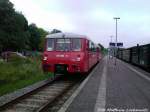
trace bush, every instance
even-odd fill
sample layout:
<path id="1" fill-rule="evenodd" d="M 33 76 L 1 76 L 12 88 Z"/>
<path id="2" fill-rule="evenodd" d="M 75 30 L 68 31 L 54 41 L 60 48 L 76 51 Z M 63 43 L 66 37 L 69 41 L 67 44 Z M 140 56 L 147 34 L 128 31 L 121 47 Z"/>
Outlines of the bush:
<path id="1" fill-rule="evenodd" d="M 7 93 L 26 86 L 34 83 L 41 80 L 48 78 L 43 72 L 41 68 L 41 61 L 38 57 L 30 58 L 23 58 L 15 55 L 11 57 L 11 61 L 5 62 L 7 61 L 0 61 L 0 95 Z"/>

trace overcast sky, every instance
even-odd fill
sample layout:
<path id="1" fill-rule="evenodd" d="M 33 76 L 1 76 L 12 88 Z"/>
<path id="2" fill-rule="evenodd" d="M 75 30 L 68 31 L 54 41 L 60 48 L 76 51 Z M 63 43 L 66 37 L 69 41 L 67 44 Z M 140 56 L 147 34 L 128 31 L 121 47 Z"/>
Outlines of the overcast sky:
<path id="1" fill-rule="evenodd" d="M 150 43 L 150 1 L 148 0 L 10 0 L 14 5 L 16 10 L 22 12 L 25 16 L 28 19 L 29 23 L 33 23 L 37 24 L 38 27 L 41 27 L 49 31 L 54 28 L 59 29 L 65 32 L 71 32 L 80 34 L 84 34 L 90 37 L 94 42 L 103 44 L 106 48 L 107 47 L 110 40 L 110 35 L 114 35 L 113 41 L 114 39 L 115 41 L 115 20 L 112 18 L 117 16 L 121 18 L 118 22 L 118 41 L 123 42 L 125 47 L 135 46 L 137 43 L 141 44 L 145 44 Z"/>

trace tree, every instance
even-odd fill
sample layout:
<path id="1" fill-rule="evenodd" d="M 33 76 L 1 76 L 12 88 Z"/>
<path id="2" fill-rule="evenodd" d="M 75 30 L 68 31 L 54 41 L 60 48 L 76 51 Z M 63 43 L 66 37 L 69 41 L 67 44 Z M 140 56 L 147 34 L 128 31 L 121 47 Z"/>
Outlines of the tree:
<path id="1" fill-rule="evenodd" d="M 39 50 L 40 38 L 40 34 L 36 25 L 37 24 L 30 24 L 29 27 L 30 36 L 29 39 L 29 45 L 31 50 Z"/>
<path id="2" fill-rule="evenodd" d="M 49 33 L 52 34 L 57 33 L 61 33 L 62 31 L 55 29 L 54 29 Z"/>
<path id="3" fill-rule="evenodd" d="M 28 23 L 25 17 L 20 13 L 16 13 L 15 12 L 14 17 L 10 26 L 10 32 L 9 30 L 10 34 L 10 38 L 11 37 L 9 42 L 10 46 L 10 48 L 14 48 L 11 50 L 16 50 L 21 51 L 26 48 L 26 44 L 28 41 L 29 32 L 28 31 Z"/>
<path id="4" fill-rule="evenodd" d="M 100 46 L 102 54 L 105 54 L 103 55 L 107 54 L 108 50 L 102 45 L 99 43 L 98 46 Z"/>
<path id="5" fill-rule="evenodd" d="M 12 15 L 15 11 L 13 7 L 13 4 L 8 0 L 0 0 L 0 24 L 1 28 L 3 27 L 1 25 L 8 23 L 6 22 L 11 18 L 8 18 L 12 16 Z"/>
<path id="6" fill-rule="evenodd" d="M 27 38 L 29 36 L 28 27 L 28 22 L 24 16 L 20 13 L 15 11 L 14 7 L 13 9 L 13 4 L 8 0 L 0 0 L 0 45 L 1 43 L 0 48 L 0 50 L 3 51 L 7 50 L 16 51 L 22 51 L 26 46 L 26 42 L 28 41 Z"/>
<path id="7" fill-rule="evenodd" d="M 0 0 L 0 49 L 1 51 L 0 52 L 5 49 L 5 47 L 9 44 L 7 43 L 8 41 L 7 37 L 9 37 L 8 27 L 7 29 L 7 27 L 10 22 L 12 18 L 12 16 L 15 12 L 14 7 L 13 9 L 13 5 L 10 1 L 9 3 L 9 0 Z"/>
<path id="8" fill-rule="evenodd" d="M 41 28 L 38 28 L 38 32 L 40 33 L 40 39 L 39 50 L 42 51 L 44 50 L 45 38 L 48 33 L 48 32 Z"/>
<path id="9" fill-rule="evenodd" d="M 16 51 L 33 50 L 40 50 L 42 51 L 43 49 L 45 37 L 48 33 L 48 32 L 41 28 L 39 28 L 34 24 L 32 24 L 28 25 L 28 21 L 27 20 L 22 13 L 18 12 L 16 12 L 14 8 L 12 3 L 8 0 L 0 0 L 0 53 L 4 51 Z M 62 31 L 54 29 L 51 33 L 57 33 Z"/>
<path id="10" fill-rule="evenodd" d="M 102 46 L 99 42 L 98 45 L 101 49 L 103 52 L 104 49 L 103 44 Z"/>
<path id="11" fill-rule="evenodd" d="M 37 25 L 33 23 L 29 25 L 29 30 L 30 34 L 29 41 L 30 50 L 34 50 L 43 51 L 44 47 L 45 37 L 48 33 L 48 32 L 41 28 L 39 28 L 36 26 Z"/>

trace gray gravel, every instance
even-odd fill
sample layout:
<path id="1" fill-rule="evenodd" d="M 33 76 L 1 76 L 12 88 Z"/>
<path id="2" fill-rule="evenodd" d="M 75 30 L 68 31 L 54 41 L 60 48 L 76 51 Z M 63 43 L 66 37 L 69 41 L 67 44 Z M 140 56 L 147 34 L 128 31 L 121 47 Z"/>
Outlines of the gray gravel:
<path id="1" fill-rule="evenodd" d="M 1 106 L 17 98 L 30 92 L 48 83 L 53 79 L 48 79 L 46 80 L 41 81 L 29 86 L 18 90 L 12 93 L 10 93 L 0 97 L 0 106 Z"/>

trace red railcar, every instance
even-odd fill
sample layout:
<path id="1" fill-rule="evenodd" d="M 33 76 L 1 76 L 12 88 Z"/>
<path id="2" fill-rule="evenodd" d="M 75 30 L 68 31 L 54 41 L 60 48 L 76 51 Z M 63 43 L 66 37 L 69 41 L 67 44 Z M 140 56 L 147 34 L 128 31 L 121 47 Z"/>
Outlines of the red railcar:
<path id="1" fill-rule="evenodd" d="M 45 49 L 43 55 L 42 64 L 43 70 L 47 72 L 60 73 L 62 74 L 67 73 L 85 73 L 87 72 L 101 59 L 100 50 L 92 41 L 85 36 L 84 35 L 80 35 L 68 33 L 57 33 L 55 34 L 51 34 L 46 36 L 45 47 Z"/>

